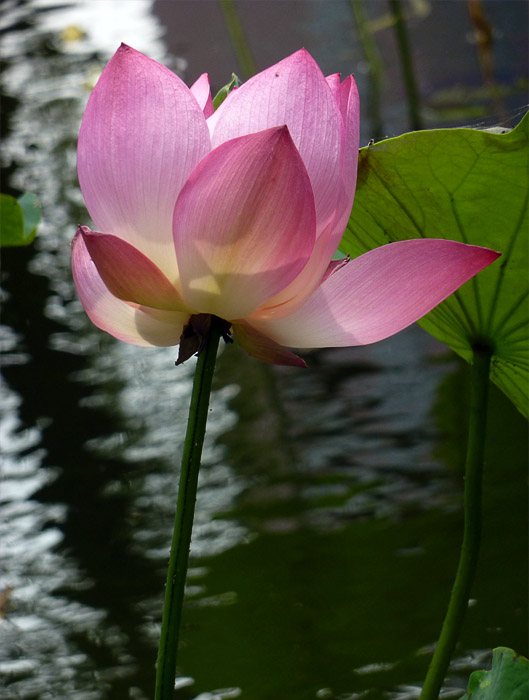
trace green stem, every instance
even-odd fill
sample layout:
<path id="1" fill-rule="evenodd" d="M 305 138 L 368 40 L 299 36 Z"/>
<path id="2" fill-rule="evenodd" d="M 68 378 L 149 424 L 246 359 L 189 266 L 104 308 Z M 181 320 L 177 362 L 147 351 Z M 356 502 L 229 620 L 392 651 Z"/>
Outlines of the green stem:
<path id="1" fill-rule="evenodd" d="M 204 345 L 198 357 L 195 373 L 186 435 L 184 444 L 176 513 L 168 570 L 156 675 L 155 700 L 173 700 L 179 632 L 190 546 L 202 449 L 206 426 L 212 381 L 218 346 L 221 334 L 219 319 L 212 316 L 210 332 L 204 341 Z"/>
<path id="2" fill-rule="evenodd" d="M 363 3 L 363 0 L 350 0 L 350 4 L 355 20 L 355 26 L 359 41 L 364 53 L 367 62 L 369 66 L 369 76 L 367 102 L 367 110 L 371 128 L 371 134 L 373 138 L 377 140 L 383 138 L 384 134 L 381 112 L 381 94 L 383 70 L 382 60 L 376 43 L 370 30 Z"/>
<path id="3" fill-rule="evenodd" d="M 464 532 L 458 567 L 448 607 L 439 639 L 423 685 L 420 700 L 437 700 L 462 627 L 464 617 L 467 607 L 478 558 L 481 529 L 481 506 L 482 472 L 484 456 L 486 429 L 487 406 L 491 352 L 487 349 L 475 348 L 471 376 L 471 398 L 469 428 L 465 472 L 464 513 Z"/>
<path id="4" fill-rule="evenodd" d="M 411 49 L 404 16 L 400 0 L 389 0 L 390 7 L 395 21 L 395 28 L 400 54 L 403 71 L 404 80 L 408 98 L 408 108 L 410 124 L 412 130 L 418 130 L 422 129 L 422 121 L 420 112 L 419 97 L 413 66 L 413 62 Z"/>
<path id="5" fill-rule="evenodd" d="M 248 79 L 258 71 L 249 45 L 247 41 L 243 26 L 240 20 L 234 5 L 233 0 L 219 0 L 220 7 L 223 14 L 224 20 L 229 33 L 232 45 L 243 74 L 243 79 Z"/>

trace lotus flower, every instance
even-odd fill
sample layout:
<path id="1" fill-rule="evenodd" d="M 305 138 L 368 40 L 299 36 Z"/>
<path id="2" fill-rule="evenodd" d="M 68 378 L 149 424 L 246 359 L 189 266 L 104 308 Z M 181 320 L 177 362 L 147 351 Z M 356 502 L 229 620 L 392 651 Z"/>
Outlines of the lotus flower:
<path id="1" fill-rule="evenodd" d="M 359 137 L 359 98 L 353 77 L 324 76 L 311 56 L 303 49 L 262 72 L 232 92 L 214 113 L 207 75 L 203 75 L 190 89 L 170 70 L 123 44 L 104 70 L 88 102 L 79 134 L 78 171 L 83 196 L 97 231 L 81 226 L 73 240 L 73 274 L 79 296 L 93 324 L 124 341 L 143 346 L 176 346 L 194 318 L 212 314 L 224 320 L 246 352 L 269 363 L 305 365 L 290 349 L 368 344 L 390 336 L 417 320 L 498 256 L 491 250 L 443 240 L 413 240 L 386 245 L 350 261 L 332 261 L 350 214 L 355 190 Z"/>

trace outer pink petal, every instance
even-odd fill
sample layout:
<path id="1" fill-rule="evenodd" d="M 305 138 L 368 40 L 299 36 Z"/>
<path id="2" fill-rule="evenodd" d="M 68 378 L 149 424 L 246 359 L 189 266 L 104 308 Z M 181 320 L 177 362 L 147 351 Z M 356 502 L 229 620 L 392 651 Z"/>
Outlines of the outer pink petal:
<path id="1" fill-rule="evenodd" d="M 342 117 L 342 157 L 340 185 L 334 224 L 328 240 L 327 254 L 331 257 L 337 249 L 350 216 L 353 204 L 357 178 L 359 147 L 360 119 L 360 104 L 358 90 L 353 76 L 348 76 L 341 84 L 338 76 L 328 76 L 327 81 L 336 100 Z"/>
<path id="2" fill-rule="evenodd" d="M 306 166 L 313 188 L 316 205 L 318 235 L 334 217 L 337 196 L 341 174 L 342 122 L 336 101 L 320 69 L 307 51 L 303 49 L 255 76 L 245 83 L 220 106 L 214 115 L 212 142 L 214 147 L 234 137 L 286 124 Z"/>
<path id="3" fill-rule="evenodd" d="M 184 187 L 175 207 L 174 218 L 175 245 L 180 269 L 182 294 L 187 305 L 198 313 L 212 313 L 231 321 L 245 316 L 292 281 L 306 264 L 313 250 L 315 235 L 315 219 L 313 195 L 305 168 L 286 127 L 279 127 L 228 141 L 210 153 L 197 167 Z"/>
<path id="4" fill-rule="evenodd" d="M 258 309 L 254 312 L 248 320 L 267 318 L 271 315 L 277 318 L 287 316 L 302 305 L 311 295 L 321 282 L 326 272 L 330 261 L 329 246 L 329 239 L 332 229 L 332 223 L 327 228 L 316 241 L 312 255 L 307 264 L 298 276 L 286 287 L 273 297 L 269 299 Z"/>
<path id="5" fill-rule="evenodd" d="M 78 173 L 82 191 L 89 211 L 98 229 L 119 236 L 139 249 L 159 266 L 172 281 L 177 277 L 176 260 L 172 243 L 172 213 L 177 196 L 191 171 L 210 149 L 209 133 L 203 113 L 187 86 L 171 71 L 128 46 L 122 45 L 104 70 L 89 99 L 80 130 L 78 149 Z"/>
<path id="6" fill-rule="evenodd" d="M 77 234 L 72 244 L 72 264 L 74 280 L 79 297 L 89 317 L 96 326 L 125 342 L 142 346 L 170 346 L 178 344 L 184 325 L 189 320 L 189 314 L 138 307 L 127 303 L 112 295 L 100 277 L 84 243 L 82 235 Z"/>
<path id="7" fill-rule="evenodd" d="M 203 73 L 190 88 L 190 90 L 199 103 L 200 108 L 201 108 L 206 119 L 212 115 L 214 111 L 213 102 L 210 89 L 209 77 L 207 73 Z"/>
<path id="8" fill-rule="evenodd" d="M 287 317 L 252 322 L 255 328 L 279 343 L 291 347 L 330 347 L 360 345 L 376 342 L 398 332 L 423 316 L 469 279 L 497 258 L 500 254 L 484 248 L 443 240 L 422 239 L 393 243 L 373 250 L 355 259 L 329 276 L 304 305 Z"/>
<path id="9" fill-rule="evenodd" d="M 276 307 L 276 315 L 286 316 L 303 304 L 319 285 L 330 261 L 336 250 L 343 235 L 352 207 L 357 178 L 359 135 L 359 98 L 354 78 L 350 76 L 340 84 L 340 76 L 336 74 L 326 79 L 339 108 L 342 122 L 341 134 L 342 144 L 342 159 L 340 165 L 340 180 L 337 189 L 336 209 L 334 218 L 319 235 L 311 259 L 300 275 L 274 298 L 268 301 L 264 310 L 265 316 L 269 307 Z M 262 314 L 258 310 L 257 317 Z"/>
<path id="10" fill-rule="evenodd" d="M 306 363 L 301 358 L 261 333 L 245 322 L 239 322 L 233 325 L 233 331 L 242 348 L 249 354 L 259 360 L 272 364 L 292 366 L 306 367 Z"/>
<path id="11" fill-rule="evenodd" d="M 159 309 L 168 310 L 186 311 L 185 307 L 179 294 L 175 288 L 157 266 L 142 253 L 128 243 L 115 236 L 90 231 L 87 227 L 80 227 L 78 233 L 83 239 L 90 256 L 106 286 L 113 295 L 122 300 Z"/>

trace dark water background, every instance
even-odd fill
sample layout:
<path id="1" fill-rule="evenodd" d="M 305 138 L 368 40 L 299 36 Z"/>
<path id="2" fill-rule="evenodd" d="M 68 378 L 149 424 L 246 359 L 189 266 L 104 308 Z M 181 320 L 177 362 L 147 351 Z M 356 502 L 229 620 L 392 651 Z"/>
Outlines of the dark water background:
<path id="1" fill-rule="evenodd" d="M 75 145 L 84 104 L 101 69 L 122 39 L 170 66 L 190 82 L 207 69 L 217 90 L 238 67 L 219 5 L 208 0 L 50 1 L 2 2 L 2 192 L 35 192 L 45 212 L 38 239 L 32 248 L 2 251 L 2 367 L 0 420 L 0 591 L 6 595 L 0 622 L 0 697 L 9 700 L 111 700 L 151 698 L 165 576 L 193 363 L 174 368 L 175 349 L 148 350 L 122 344 L 90 325 L 75 294 L 71 278 L 69 244 L 78 222 L 89 223 L 75 176 Z M 200 483 L 179 667 L 179 700 L 216 700 L 239 697 L 249 700 L 406 700 L 416 697 L 442 620 L 456 565 L 462 525 L 461 506 L 468 368 L 418 326 L 372 347 L 307 352 L 309 371 L 262 366 L 231 345 L 219 358 Z M 492 389 L 484 493 L 484 537 L 477 578 L 461 641 L 446 684 L 447 698 L 461 695 L 470 672 L 489 663 L 491 647 L 507 645 L 527 654 L 527 424 L 499 392 Z M 466 1 L 414 1 L 405 5 L 425 126 L 516 124 L 527 101 L 527 2 L 483 2 L 493 37 L 494 99 L 486 91 Z M 326 72 L 355 72 L 365 104 L 372 78 L 348 1 L 247 0 L 236 5 L 257 66 L 263 68 L 305 44 Z M 398 52 L 386 2 L 363 3 L 384 70 L 379 113 L 384 134 L 394 135 L 410 128 Z M 377 114 L 368 111 L 362 127 L 362 144 L 373 135 Z"/>

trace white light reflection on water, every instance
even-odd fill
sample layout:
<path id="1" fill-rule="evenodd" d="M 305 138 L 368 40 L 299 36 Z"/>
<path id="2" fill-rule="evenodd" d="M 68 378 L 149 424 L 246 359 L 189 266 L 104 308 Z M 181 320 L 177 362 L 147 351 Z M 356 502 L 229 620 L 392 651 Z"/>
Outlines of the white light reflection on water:
<path id="1" fill-rule="evenodd" d="M 127 424 L 136 426 L 141 436 L 131 444 L 121 443 L 119 447 L 122 458 L 128 461 L 146 463 L 154 459 L 164 459 L 168 465 L 178 463 L 186 429 L 191 384 L 195 363 L 194 359 L 176 369 L 174 363 L 175 349 L 142 352 L 132 346 L 121 343 L 116 345 L 112 363 L 120 368 L 123 387 L 118 399 L 121 413 L 127 416 Z M 230 509 L 235 499 L 244 488 L 244 482 L 234 476 L 231 469 L 222 461 L 223 450 L 215 445 L 215 437 L 236 425 L 236 413 L 227 409 L 227 403 L 239 390 L 235 385 L 228 385 L 215 391 L 208 419 L 207 435 L 204 446 L 191 551 L 194 556 L 216 555 L 243 541 L 247 535 L 245 528 L 227 519 L 214 519 L 215 514 Z M 145 556 L 155 559 L 166 556 L 167 544 L 171 536 L 176 496 L 176 480 L 174 468 L 165 471 L 153 470 L 144 476 L 140 495 L 135 504 L 138 521 L 134 530 L 134 536 Z M 160 512 L 164 536 L 160 539 L 160 531 L 153 531 L 149 524 L 153 509 Z M 108 453 L 108 443 L 103 450 Z"/>
<path id="2" fill-rule="evenodd" d="M 164 29 L 152 12 L 152 0 L 71 0 L 61 3 L 56 0 L 32 0 L 31 6 L 40 11 L 38 18 L 40 33 L 50 32 L 60 36 L 63 43 L 62 50 L 66 53 L 77 53 L 80 49 L 84 52 L 88 50 L 100 52 L 104 56 L 109 58 L 122 41 L 158 60 L 166 59 L 166 49 L 162 39 Z M 185 69 L 186 63 L 182 58 L 177 60 L 181 70 Z"/>
<path id="3" fill-rule="evenodd" d="M 0 649 L 0 684 L 2 699 L 58 698 L 102 700 L 120 683 L 128 697 L 148 698 L 140 688 L 127 688 L 127 681 L 137 670 L 139 654 L 147 652 L 154 663 L 163 588 L 163 578 L 142 599 L 131 603 L 132 616 L 139 620 L 126 630 L 98 597 L 97 569 L 91 561 L 99 553 L 71 551 L 78 546 L 70 532 L 93 515 L 95 529 L 99 519 L 88 511 L 79 519 L 94 493 L 83 494 L 85 473 L 72 460 L 92 461 L 100 504 L 126 501 L 128 561 L 150 562 L 150 569 L 164 571 L 168 554 L 177 490 L 177 467 L 186 424 L 194 360 L 176 369 L 174 349 L 150 351 L 111 341 L 89 323 L 72 287 L 69 244 L 78 222 L 89 223 L 75 175 L 75 147 L 80 120 L 90 90 L 106 62 L 122 41 L 182 72 L 186 61 L 166 55 L 159 21 L 151 15 L 151 0 L 60 2 L 35 0 L 26 4 L 7 2 L 4 7 L 2 57 L 8 63 L 3 75 L 3 92 L 17 101 L 2 152 L 2 166 L 15 166 L 10 182 L 13 187 L 37 193 L 43 208 L 43 219 L 28 267 L 32 280 L 46 279 L 46 297 L 37 299 L 44 305 L 45 331 L 35 341 L 45 357 L 80 359 L 66 364 L 60 386 L 78 398 L 76 405 L 68 406 L 69 397 L 57 397 L 80 422 L 101 416 L 118 417 L 111 431 L 86 428 L 80 432 L 82 444 L 68 449 L 69 434 L 61 435 L 60 414 L 49 416 L 50 397 L 33 424 L 27 424 L 24 401 L 40 405 L 38 382 L 32 394 L 23 396 L 3 382 L 0 441 L 4 457 L 0 473 L 0 592 L 7 596 Z M 214 445 L 215 437 L 236 421 L 226 403 L 238 390 L 233 384 L 213 393 L 193 537 L 193 555 L 216 554 L 244 541 L 247 532 L 239 524 L 214 516 L 229 508 L 243 487 L 223 461 L 223 451 Z M 16 328 L 2 325 L 0 337 L 6 377 L 11 377 L 8 368 L 26 368 L 30 377 L 47 369 L 36 368 L 23 318 Z M 196 599 L 216 606 L 203 581 L 207 569 L 197 567 L 191 571 Z M 61 479 L 71 470 L 81 478 L 72 503 L 62 501 Z M 3 297 L 6 310 L 19 308 L 7 272 Z M 65 446 L 48 454 L 44 432 L 60 437 Z M 144 634 L 143 646 L 131 653 L 131 636 Z M 113 477 L 101 480 L 101 469 L 113 469 Z"/>
<path id="4" fill-rule="evenodd" d="M 68 640 L 68 632 L 74 619 L 79 633 L 94 629 L 104 618 L 103 611 L 91 610 L 62 596 L 58 591 L 65 586 L 86 586 L 90 583 L 83 579 L 72 558 L 55 550 L 62 540 L 60 525 L 65 516 L 65 506 L 61 504 L 42 504 L 32 499 L 33 495 L 54 478 L 54 469 L 44 468 L 45 454 L 40 447 L 40 431 L 36 428 L 20 430 L 20 422 L 16 415 L 20 399 L 2 382 L 2 404 L 0 410 L 0 450 L 2 454 L 0 504 L 2 516 L 0 520 L 0 591 L 9 592 L 1 633 L 0 660 L 0 678 L 8 683 L 2 698 L 44 697 L 54 687 L 60 694 L 75 690 L 69 682 L 75 670 L 86 661 L 84 655 L 74 652 Z"/>

